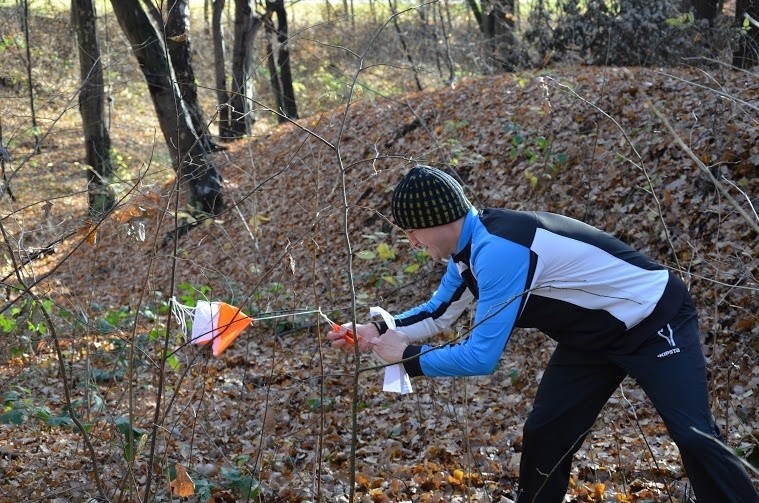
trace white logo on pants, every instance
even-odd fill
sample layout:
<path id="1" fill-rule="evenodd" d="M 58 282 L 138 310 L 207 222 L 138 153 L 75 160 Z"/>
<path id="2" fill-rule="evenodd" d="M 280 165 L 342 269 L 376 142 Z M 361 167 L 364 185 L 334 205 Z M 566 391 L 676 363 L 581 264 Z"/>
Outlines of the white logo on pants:
<path id="1" fill-rule="evenodd" d="M 675 344 L 673 336 L 673 331 L 670 325 L 668 324 L 667 323 L 666 327 L 658 330 L 657 334 L 666 340 L 670 346 L 675 347 Z M 669 334 L 670 335 L 665 335 L 664 330 L 665 332 L 665 328 L 668 330 Z"/>
<path id="2" fill-rule="evenodd" d="M 661 337 L 667 341 L 667 342 L 673 349 L 668 350 L 657 355 L 658 358 L 662 358 L 680 352 L 679 348 L 675 347 L 674 334 L 671 326 L 667 323 L 666 327 L 661 329 L 657 331 L 657 335 Z M 665 328 L 668 332 L 668 334 L 665 334 Z"/>

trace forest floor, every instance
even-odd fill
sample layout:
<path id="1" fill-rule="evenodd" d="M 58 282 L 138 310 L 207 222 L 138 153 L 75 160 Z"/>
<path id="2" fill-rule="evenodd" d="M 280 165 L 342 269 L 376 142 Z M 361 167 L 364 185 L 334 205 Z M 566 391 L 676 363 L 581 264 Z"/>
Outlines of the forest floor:
<path id="1" fill-rule="evenodd" d="M 390 99 L 358 91 L 351 106 L 263 131 L 213 156 L 223 176 L 226 211 L 172 240 L 176 224 L 193 221 L 175 195 L 162 148 L 147 124 L 131 123 L 126 115 L 117 141 L 134 142 L 140 155 L 121 159 L 136 175 L 121 180 L 125 197 L 117 211 L 101 221 L 88 218 L 81 174 L 75 173 L 79 131 L 67 128 L 49 136 L 33 170 L 20 171 L 12 183 L 15 199 L 3 198 L 4 234 L 20 249 L 45 252 L 19 269 L 41 303 L 18 301 L 14 320 L 27 328 L 9 332 L 0 346 L 0 393 L 4 406 L 0 430 L 0 501 L 81 501 L 98 493 L 93 471 L 109 498 L 137 501 L 151 476 L 161 502 L 180 490 L 183 468 L 195 482 L 193 499 L 207 501 L 346 501 L 353 472 L 359 501 L 507 501 L 513 497 L 521 448 L 521 430 L 553 342 L 535 331 L 516 330 L 494 375 L 475 378 L 415 380 L 413 394 L 399 395 L 382 392 L 382 370 L 369 354 L 358 359 L 332 350 L 324 341 L 326 327 L 314 313 L 255 323 L 218 359 L 205 348 L 185 344 L 168 307 L 172 296 L 189 305 L 199 298 L 230 301 L 251 315 L 321 309 L 340 322 L 351 319 L 354 298 L 359 322 L 375 304 L 395 313 L 427 298 L 444 266 L 413 250 L 388 220 L 390 190 L 415 161 L 454 168 L 477 205 L 554 211 L 576 217 L 614 234 L 682 274 L 697 301 L 708 362 L 713 410 L 729 445 L 757 467 L 759 459 L 759 321 L 756 212 L 759 187 L 759 78 L 717 66 L 708 70 L 572 67 L 459 81 L 447 88 Z M 692 494 L 675 446 L 643 393 L 627 379 L 607 404 L 575 460 L 567 502 L 688 501 Z M 64 413 L 65 394 L 54 340 L 37 306 L 49 301 L 72 400 L 86 429 L 89 446 Z M 465 333 L 470 322 L 464 315 L 453 332 Z M 145 441 L 156 424 L 155 445 Z M 129 430 L 139 444 L 128 450 Z M 17 296 L 8 286 L 6 303 Z"/>

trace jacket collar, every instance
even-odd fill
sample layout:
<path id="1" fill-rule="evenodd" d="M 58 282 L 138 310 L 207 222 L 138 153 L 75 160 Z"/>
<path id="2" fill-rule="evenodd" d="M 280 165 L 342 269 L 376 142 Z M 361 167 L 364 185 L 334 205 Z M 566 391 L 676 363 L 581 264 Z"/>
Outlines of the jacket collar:
<path id="1" fill-rule="evenodd" d="M 459 238 L 455 254 L 451 257 L 458 262 L 462 258 L 463 252 L 469 249 L 469 248 L 476 223 L 479 217 L 479 213 L 476 208 L 472 207 L 466 215 Z"/>

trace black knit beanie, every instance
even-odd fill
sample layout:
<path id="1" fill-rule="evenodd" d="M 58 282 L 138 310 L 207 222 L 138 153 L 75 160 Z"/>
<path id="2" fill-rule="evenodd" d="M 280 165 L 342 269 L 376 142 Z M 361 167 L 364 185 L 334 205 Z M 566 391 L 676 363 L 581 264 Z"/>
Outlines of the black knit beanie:
<path id="1" fill-rule="evenodd" d="M 416 229 L 427 228 L 446 224 L 454 221 L 466 215 L 472 205 L 465 195 L 461 186 L 454 178 L 440 170 L 425 165 L 417 165 L 409 171 L 397 185 L 392 195 L 392 215 L 396 225 L 404 229 Z"/>

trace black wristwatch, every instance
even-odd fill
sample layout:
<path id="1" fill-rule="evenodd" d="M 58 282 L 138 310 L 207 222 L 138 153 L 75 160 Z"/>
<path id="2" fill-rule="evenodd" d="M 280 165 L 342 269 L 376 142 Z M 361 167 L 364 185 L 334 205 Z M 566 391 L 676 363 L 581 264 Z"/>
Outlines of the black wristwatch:
<path id="1" fill-rule="evenodd" d="M 371 324 L 374 325 L 380 335 L 384 334 L 388 329 L 387 323 L 383 321 L 372 321 Z"/>

